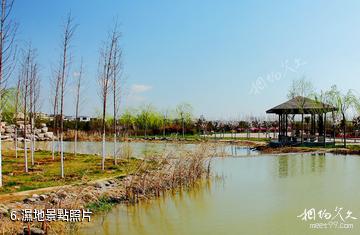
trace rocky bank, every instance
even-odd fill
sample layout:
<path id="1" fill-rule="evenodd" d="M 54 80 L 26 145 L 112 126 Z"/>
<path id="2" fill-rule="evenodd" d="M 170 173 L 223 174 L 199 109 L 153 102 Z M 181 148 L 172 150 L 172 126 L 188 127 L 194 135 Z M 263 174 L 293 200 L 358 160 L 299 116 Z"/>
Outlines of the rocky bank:
<path id="1" fill-rule="evenodd" d="M 52 131 L 51 133 L 45 123 L 40 124 L 40 127 L 35 127 L 32 131 L 31 129 L 31 125 L 29 124 L 24 125 L 23 121 L 19 121 L 15 124 L 8 124 L 5 122 L 1 122 L 0 128 L 1 134 L 1 140 L 4 141 L 14 141 L 16 137 L 19 142 L 24 141 L 24 133 L 26 130 L 26 140 L 30 140 L 34 137 L 36 141 L 47 141 L 51 140 L 54 136 Z"/>

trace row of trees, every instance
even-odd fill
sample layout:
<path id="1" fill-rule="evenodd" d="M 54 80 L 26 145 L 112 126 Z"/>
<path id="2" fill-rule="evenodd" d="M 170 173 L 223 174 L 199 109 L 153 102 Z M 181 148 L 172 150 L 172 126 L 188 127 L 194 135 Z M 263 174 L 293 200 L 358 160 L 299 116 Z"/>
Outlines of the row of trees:
<path id="1" fill-rule="evenodd" d="M 196 118 L 189 112 L 186 119 L 185 117 L 183 123 L 181 117 L 176 111 L 176 109 L 163 112 L 159 111 L 152 105 L 146 105 L 135 109 L 126 109 L 123 113 L 118 115 L 117 124 L 117 134 L 124 136 L 144 136 L 152 135 L 163 136 L 176 134 L 181 136 L 182 133 L 189 134 L 210 134 L 214 132 L 230 132 L 237 133 L 244 132 L 267 133 L 278 131 L 278 121 L 276 117 L 268 116 L 257 117 L 251 116 L 243 119 L 221 120 L 208 120 L 203 116 Z M 92 119 L 88 122 L 64 121 L 64 130 L 76 130 L 76 129 L 90 133 L 97 133 L 102 132 L 102 117 Z M 331 115 L 327 117 L 326 127 L 328 135 L 333 134 L 343 136 L 343 123 L 339 117 L 335 117 L 335 121 L 333 124 L 333 119 Z M 360 118 L 355 116 L 346 121 L 346 128 L 347 136 L 357 137 L 360 130 Z M 305 116 L 303 121 L 294 120 L 289 116 L 289 131 L 295 130 L 299 130 L 303 127 L 306 134 L 310 126 L 310 117 Z M 106 133 L 113 133 L 114 119 L 109 116 L 105 122 Z"/>
<path id="2" fill-rule="evenodd" d="M 36 121 L 39 117 L 36 116 L 40 109 L 39 105 L 40 87 L 39 65 L 37 61 L 37 53 L 30 43 L 24 46 L 16 45 L 15 37 L 18 26 L 10 17 L 14 4 L 14 0 L 1 0 L 0 25 L 0 123 L 4 114 L 5 119 L 9 122 L 15 124 L 15 140 L 16 158 L 18 155 L 18 147 L 17 140 L 19 126 L 24 140 L 24 171 L 28 173 L 28 142 L 30 142 L 31 158 L 31 164 L 34 165 L 35 137 L 34 129 Z M 70 74 L 74 74 L 74 69 L 70 68 L 74 61 L 74 55 L 72 49 L 72 41 L 77 27 L 70 13 L 68 15 L 64 24 L 60 42 L 60 53 L 57 65 L 53 73 L 53 97 L 52 101 L 53 109 L 53 115 L 60 118 L 54 118 L 52 126 L 58 138 L 60 159 L 60 174 L 63 179 L 65 175 L 64 166 L 64 150 L 63 146 L 64 134 L 64 119 L 65 95 L 68 91 L 69 78 L 75 78 L 75 116 L 79 117 L 81 94 L 81 88 L 83 81 L 83 66 L 82 59 L 76 76 L 71 77 Z M 113 110 L 113 120 L 118 120 L 119 104 L 121 81 L 122 68 L 121 64 L 122 56 L 119 39 L 121 35 L 116 23 L 100 51 L 99 60 L 99 66 L 97 78 L 99 82 L 99 93 L 103 105 L 102 114 L 102 133 L 104 137 L 106 133 L 106 125 L 108 100 L 108 96 L 112 94 Z M 2 185 L 2 164 L 1 141 L 1 130 L 0 132 L 0 188 Z M 103 139 L 102 169 L 104 170 L 105 160 L 105 137 Z M 113 122 L 114 136 L 114 149 L 116 149 L 116 137 L 117 121 Z M 53 138 L 52 145 L 52 156 L 55 160 L 56 144 L 55 138 Z M 78 121 L 75 126 L 76 133 L 75 136 L 75 142 L 77 142 Z M 17 84 L 12 88 L 8 89 L 7 84 Z M 77 152 L 76 143 L 74 152 Z M 21 50 L 21 53 L 15 53 Z M 114 158 L 116 153 L 114 150 Z"/>
<path id="3" fill-rule="evenodd" d="M 143 135 L 147 136 L 156 134 L 157 135 L 162 134 L 164 135 L 176 132 L 183 135 L 183 136 L 188 133 L 195 133 L 194 126 L 194 119 L 191 105 L 186 103 L 182 103 L 177 105 L 174 110 L 167 109 L 162 112 L 157 110 L 153 105 L 147 104 L 136 109 L 132 108 L 124 110 L 121 114 L 118 114 L 118 107 L 114 108 L 115 112 L 112 116 L 108 114 L 103 119 L 103 114 L 96 118 L 92 118 L 89 122 L 69 121 L 64 121 L 64 130 L 78 130 L 90 132 L 99 132 L 103 133 L 103 129 L 105 126 L 105 133 L 109 133 L 116 134 L 120 133 L 123 135 Z M 103 120 L 105 120 L 105 124 L 103 127 Z M 47 124 L 51 124 L 49 120 Z"/>
<path id="4" fill-rule="evenodd" d="M 16 52 L 15 38 L 17 26 L 9 16 L 14 4 L 13 0 L 1 0 L 0 33 L 0 116 L 4 112 L 6 120 L 15 124 L 17 138 L 18 127 L 22 127 L 20 133 L 24 138 L 24 171 L 28 172 L 28 140 L 30 137 L 31 164 L 34 164 L 35 137 L 34 129 L 39 109 L 40 79 L 39 74 L 39 65 L 37 61 L 37 53 L 30 43 L 23 47 L 19 56 Z M 116 22 L 100 49 L 97 78 L 100 98 L 102 103 L 101 128 L 103 145 L 102 150 L 102 170 L 105 170 L 105 147 L 108 119 L 112 119 L 112 126 L 110 131 L 114 134 L 114 165 L 116 162 L 117 136 L 119 132 L 119 123 L 123 121 L 127 127 L 133 124 L 134 117 L 127 112 L 119 118 L 120 106 L 120 97 L 122 85 L 122 51 L 120 45 L 121 34 Z M 74 63 L 73 44 L 72 40 L 78 26 L 74 22 L 73 17 L 69 13 L 64 24 L 60 42 L 60 52 L 57 65 L 53 71 L 52 85 L 52 104 L 54 118 L 51 126 L 58 138 L 52 140 L 52 156 L 55 160 L 56 150 L 56 142 L 58 142 L 60 158 L 60 174 L 63 179 L 65 175 L 64 166 L 64 132 L 66 125 L 64 119 L 65 95 L 68 91 L 69 79 L 75 78 L 75 115 L 77 120 L 80 110 L 82 82 L 85 77 L 83 73 L 84 69 L 82 61 L 79 69 L 73 69 L 72 64 Z M 154 113 L 151 106 L 146 106 L 136 118 L 140 128 L 144 129 L 146 135 L 150 126 L 154 126 Z M 186 126 L 191 118 L 191 106 L 182 103 L 176 109 L 181 126 L 182 134 L 185 135 Z M 76 129 L 74 153 L 77 153 L 77 132 L 81 124 L 76 120 L 74 129 Z M 0 131 L 0 187 L 2 184 L 1 132 Z M 111 118 L 107 115 L 109 103 L 111 104 L 113 113 Z M 162 117 L 165 126 L 169 118 L 166 112 Z M 6 87 L 8 80 L 10 84 L 17 84 L 11 90 Z M 17 139 L 16 137 L 15 146 L 17 157 Z M 76 76 L 69 76 L 77 70 Z M 15 61 L 20 61 L 17 67 Z M 18 73 L 13 73 L 16 68 Z M 19 114 L 23 115 L 19 119 Z"/>
<path id="5" fill-rule="evenodd" d="M 193 133 L 192 129 L 193 119 L 192 106 L 187 103 L 181 103 L 173 110 L 167 109 L 163 111 L 157 111 L 155 107 L 151 105 L 145 105 L 138 109 L 129 109 L 124 112 L 119 118 L 119 122 L 122 129 L 126 134 L 135 134 L 142 133 L 145 137 L 149 134 L 161 134 L 165 136 L 168 133 L 181 132 L 183 138 L 187 130 Z"/>
<path id="6" fill-rule="evenodd" d="M 331 105 L 337 109 L 331 114 L 333 129 L 335 132 L 338 125 L 342 130 L 343 139 L 344 147 L 346 147 L 346 140 L 347 126 L 352 125 L 348 121 L 348 117 L 351 116 L 356 120 L 356 116 L 360 114 L 360 97 L 357 96 L 354 90 L 350 89 L 345 92 L 341 91 L 336 85 L 332 85 L 329 90 L 321 90 L 318 92 L 315 90 L 313 84 L 307 80 L 303 77 L 304 78 L 298 79 L 293 81 L 288 93 L 288 98 L 294 98 L 297 96 L 301 96 L 313 99 L 326 105 L 327 104 Z M 302 114 L 301 126 L 305 125 L 304 124 L 304 114 Z M 303 108 L 304 104 L 298 103 L 299 109 Z"/>

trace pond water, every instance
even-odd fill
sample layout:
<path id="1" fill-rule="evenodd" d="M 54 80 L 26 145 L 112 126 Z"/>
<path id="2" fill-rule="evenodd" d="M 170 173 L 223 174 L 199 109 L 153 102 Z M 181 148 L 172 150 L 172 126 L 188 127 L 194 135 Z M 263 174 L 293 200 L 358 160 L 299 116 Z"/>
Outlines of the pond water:
<path id="1" fill-rule="evenodd" d="M 108 213 L 93 217 L 93 222 L 82 229 L 80 234 L 119 234 L 142 235 L 179 235 L 188 234 L 201 235 L 226 234 L 360 234 L 360 189 L 358 183 L 360 176 L 360 158 L 356 156 L 347 156 L 327 154 L 255 155 L 248 154 L 248 149 L 238 148 L 237 153 L 240 157 L 215 158 L 213 166 L 215 175 L 222 175 L 221 179 L 203 183 L 194 189 L 173 194 L 168 193 L 160 198 L 141 202 L 135 205 L 119 205 L 115 207 Z M 307 209 L 315 208 L 316 215 L 315 220 L 309 220 L 305 221 L 298 217 Z M 332 228 L 314 229 L 309 224 L 322 223 L 333 224 Z M 333 217 L 328 220 L 324 218 L 320 220 L 318 212 L 324 210 Z M 351 229 L 340 228 L 340 223 L 353 224 Z M 336 211 L 337 207 L 342 209 L 339 214 L 345 219 L 344 223 Z M 351 216 L 359 219 L 346 218 L 348 210 L 352 212 Z M 337 220 L 338 228 L 334 228 Z M 343 227 L 351 227 L 351 225 L 343 225 Z"/>
<path id="2" fill-rule="evenodd" d="M 117 144 L 117 154 L 126 146 L 130 146 L 132 152 L 135 156 L 140 157 L 146 153 L 161 152 L 166 149 L 168 150 L 173 149 L 181 148 L 182 149 L 192 149 L 197 144 L 182 144 L 170 143 L 140 142 L 121 142 Z M 234 156 L 251 156 L 258 155 L 258 153 L 247 148 L 242 146 L 220 144 L 217 147 L 217 151 L 223 153 Z M 101 155 L 102 151 L 102 142 L 87 142 L 77 142 L 77 152 L 87 154 L 97 154 Z M 39 149 L 52 151 L 52 142 L 44 142 L 36 142 L 36 148 Z M 64 152 L 74 152 L 74 142 L 68 141 L 64 141 Z M 113 156 L 114 148 L 114 144 L 111 142 L 106 142 L 105 148 L 108 156 Z M 14 144 L 11 142 L 4 142 L 3 145 L 3 149 L 14 149 Z M 55 141 L 55 149 L 58 149 L 59 147 Z M 23 143 L 18 143 L 22 146 Z"/>

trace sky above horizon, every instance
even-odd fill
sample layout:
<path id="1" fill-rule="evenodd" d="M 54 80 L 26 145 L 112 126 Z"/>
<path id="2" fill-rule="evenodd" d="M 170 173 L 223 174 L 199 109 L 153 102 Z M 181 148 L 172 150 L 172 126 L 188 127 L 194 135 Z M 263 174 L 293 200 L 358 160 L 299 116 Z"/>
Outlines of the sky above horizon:
<path id="1" fill-rule="evenodd" d="M 95 115 L 100 112 L 100 100 L 98 95 L 97 72 L 99 49 L 116 19 L 119 21 L 122 34 L 121 43 L 123 50 L 124 76 L 126 84 L 122 105 L 123 110 L 127 107 L 136 107 L 149 103 L 161 110 L 174 107 L 179 103 L 186 102 L 192 105 L 196 116 L 203 115 L 210 119 L 222 119 L 241 118 L 251 115 L 265 115 L 265 110 L 285 101 L 287 92 L 292 80 L 304 77 L 312 82 L 317 89 L 327 89 L 334 84 L 344 91 L 348 89 L 359 90 L 360 66 L 360 31 L 357 27 L 360 23 L 360 1 L 207 1 L 203 0 L 163 1 L 76 0 L 78 1 L 16 0 L 12 17 L 19 23 L 17 40 L 20 47 L 30 41 L 37 50 L 42 86 L 42 111 L 51 113 L 50 91 L 51 68 L 55 67 L 60 51 L 59 47 L 63 22 L 70 10 L 77 26 L 72 45 L 73 62 L 71 70 L 73 75 L 78 69 L 80 59 L 83 58 L 85 69 L 82 115 Z M 74 107 L 71 77 L 68 86 L 65 111 L 68 116 L 74 114 Z"/>

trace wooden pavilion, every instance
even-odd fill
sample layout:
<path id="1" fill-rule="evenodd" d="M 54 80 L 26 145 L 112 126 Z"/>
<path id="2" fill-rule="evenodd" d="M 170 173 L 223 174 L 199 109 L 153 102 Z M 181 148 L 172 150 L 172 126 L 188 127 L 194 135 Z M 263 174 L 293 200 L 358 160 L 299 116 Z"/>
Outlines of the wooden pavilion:
<path id="1" fill-rule="evenodd" d="M 334 115 L 334 111 L 338 110 L 334 106 L 327 104 L 309 98 L 298 96 L 285 102 L 266 111 L 268 113 L 277 114 L 279 119 L 278 137 L 278 141 L 272 141 L 272 145 L 297 145 L 301 144 L 310 145 L 326 145 L 326 114 L 330 112 Z M 301 130 L 294 134 L 293 126 L 291 136 L 288 131 L 289 130 L 288 126 L 289 114 L 294 121 L 295 115 L 301 115 Z M 310 118 L 310 128 L 306 130 L 306 133 L 304 133 L 304 117 Z"/>

